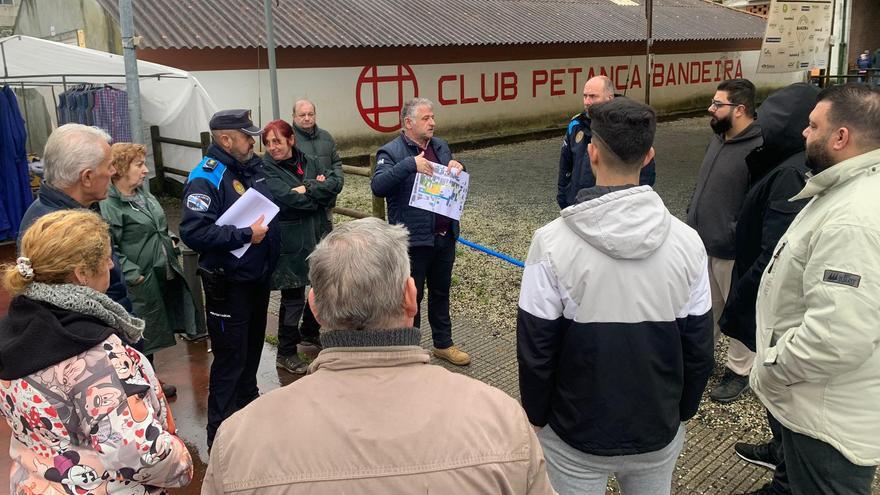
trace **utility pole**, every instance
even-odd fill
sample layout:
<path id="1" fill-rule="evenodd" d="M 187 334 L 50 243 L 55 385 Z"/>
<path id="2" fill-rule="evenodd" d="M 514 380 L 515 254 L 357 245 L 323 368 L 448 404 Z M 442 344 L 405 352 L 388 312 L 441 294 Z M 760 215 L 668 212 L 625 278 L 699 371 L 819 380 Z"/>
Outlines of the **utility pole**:
<path id="1" fill-rule="evenodd" d="M 269 71 L 271 92 L 273 121 L 280 118 L 277 77 L 277 71 L 275 53 L 275 45 L 274 36 L 273 17 L 271 3 L 272 0 L 264 0 L 265 30 L 266 28 L 266 44 L 268 53 Z"/>
<path id="2" fill-rule="evenodd" d="M 653 9 L 653 0 L 645 0 L 646 14 L 646 22 L 647 26 L 646 33 L 646 69 L 644 78 L 646 82 L 645 89 L 645 103 L 650 106 L 651 96 L 651 87 L 653 79 L 652 77 L 653 59 L 652 48 L 653 42 L 652 31 Z"/>
<path id="3" fill-rule="evenodd" d="M 139 144 L 144 144 L 141 114 L 139 83 L 139 76 L 137 63 L 136 46 L 134 35 L 132 0 L 119 0 L 120 22 L 124 60 L 127 96 L 132 142 Z M 149 181 L 144 181 L 144 188 L 149 192 Z"/>

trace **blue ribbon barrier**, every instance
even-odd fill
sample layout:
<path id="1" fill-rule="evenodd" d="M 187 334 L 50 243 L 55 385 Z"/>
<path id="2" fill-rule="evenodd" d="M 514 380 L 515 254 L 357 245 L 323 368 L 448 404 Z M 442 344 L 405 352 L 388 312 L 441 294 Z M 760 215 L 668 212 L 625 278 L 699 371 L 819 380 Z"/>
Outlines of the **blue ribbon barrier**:
<path id="1" fill-rule="evenodd" d="M 474 243 L 459 236 L 458 242 L 489 255 L 499 258 L 521 268 L 524 268 L 524 262 L 511 257 L 507 255 L 490 249 L 478 244 Z"/>

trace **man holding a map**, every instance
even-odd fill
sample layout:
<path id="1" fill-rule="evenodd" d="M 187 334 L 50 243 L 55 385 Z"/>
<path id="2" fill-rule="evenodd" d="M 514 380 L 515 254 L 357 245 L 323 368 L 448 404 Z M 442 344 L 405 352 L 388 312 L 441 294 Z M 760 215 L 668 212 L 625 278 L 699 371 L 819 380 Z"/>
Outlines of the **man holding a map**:
<path id="1" fill-rule="evenodd" d="M 269 296 L 269 280 L 279 253 L 279 235 L 267 214 L 260 215 L 252 224 L 220 221 L 224 213 L 248 192 L 249 197 L 272 199 L 262 168 L 262 159 L 253 153 L 254 137 L 262 132 L 254 125 L 247 110 L 224 110 L 216 113 L 210 120 L 212 143 L 203 159 L 190 174 L 184 190 L 180 235 L 185 244 L 199 253 L 199 272 L 204 283 L 207 324 L 211 340 L 213 356 L 209 384 L 207 437 L 209 449 L 220 423 L 259 396 L 256 377 L 265 334 Z"/>
<path id="2" fill-rule="evenodd" d="M 409 254 L 411 262 L 411 273 L 417 288 L 417 299 L 420 306 L 424 293 L 424 284 L 428 285 L 428 320 L 431 326 L 435 356 L 461 367 L 470 363 L 470 356 L 453 344 L 449 305 L 452 270 L 455 259 L 455 246 L 459 231 L 459 220 L 426 208 L 431 201 L 418 200 L 417 196 L 431 196 L 431 191 L 420 190 L 416 182 L 420 178 L 442 176 L 442 189 L 449 189 L 454 192 L 444 195 L 441 191 L 433 194 L 434 203 L 445 203 L 444 211 L 455 217 L 460 216 L 467 183 L 462 164 L 454 159 L 446 142 L 434 136 L 435 123 L 432 102 L 424 98 L 416 98 L 404 103 L 401 113 L 402 132 L 399 136 L 382 147 L 377 153 L 377 166 L 370 185 L 375 196 L 386 198 L 389 224 L 403 224 L 410 232 Z M 420 327 L 421 316 L 420 312 L 414 316 L 414 327 Z"/>

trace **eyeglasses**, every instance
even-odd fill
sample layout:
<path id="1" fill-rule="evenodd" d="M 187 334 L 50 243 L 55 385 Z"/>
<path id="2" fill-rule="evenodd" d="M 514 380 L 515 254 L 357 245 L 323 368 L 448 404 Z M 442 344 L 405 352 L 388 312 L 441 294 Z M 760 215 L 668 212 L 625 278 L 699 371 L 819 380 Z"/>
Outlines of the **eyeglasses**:
<path id="1" fill-rule="evenodd" d="M 740 106 L 740 104 L 732 103 L 727 103 L 716 100 L 711 100 L 710 106 L 708 107 L 713 108 L 719 108 L 725 106 L 731 106 L 733 107 Z"/>

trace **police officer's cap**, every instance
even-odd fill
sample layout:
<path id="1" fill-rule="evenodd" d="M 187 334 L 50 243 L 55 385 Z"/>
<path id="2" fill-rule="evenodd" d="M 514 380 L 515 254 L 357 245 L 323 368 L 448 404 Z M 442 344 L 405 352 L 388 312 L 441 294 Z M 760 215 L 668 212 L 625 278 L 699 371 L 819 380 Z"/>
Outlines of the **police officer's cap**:
<path id="1" fill-rule="evenodd" d="M 259 127 L 255 126 L 251 119 L 251 111 L 244 109 L 233 109 L 229 110 L 224 110 L 216 112 L 212 117 L 209 124 L 210 130 L 237 130 L 252 136 L 257 136 L 261 135 L 262 131 Z"/>

